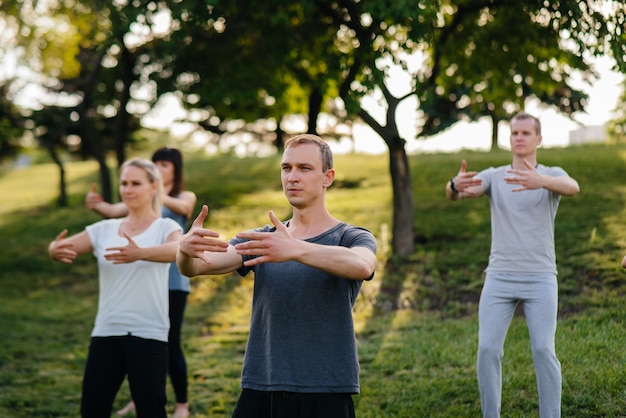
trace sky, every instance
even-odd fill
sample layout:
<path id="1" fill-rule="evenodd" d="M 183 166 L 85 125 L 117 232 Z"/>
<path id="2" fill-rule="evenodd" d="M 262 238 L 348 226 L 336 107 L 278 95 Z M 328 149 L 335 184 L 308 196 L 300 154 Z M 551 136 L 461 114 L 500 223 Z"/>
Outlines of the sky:
<path id="1" fill-rule="evenodd" d="M 600 75 L 592 86 L 583 85 L 579 87 L 590 95 L 586 113 L 579 113 L 575 115 L 576 122 L 559 114 L 554 110 L 535 103 L 528 103 L 526 111 L 538 117 L 542 123 L 542 147 L 563 147 L 569 144 L 570 132 L 585 126 L 593 126 L 602 125 L 611 119 L 623 87 L 624 76 L 611 70 L 613 60 L 607 57 L 596 59 L 594 64 Z M 408 140 L 406 148 L 408 153 L 449 152 L 456 152 L 462 149 L 489 150 L 491 145 L 491 121 L 486 118 L 474 123 L 459 122 L 444 132 L 424 140 Z M 354 129 L 355 151 L 367 153 L 383 153 L 387 151 L 387 145 L 368 126 L 360 126 Z M 404 138 L 414 138 L 411 125 L 415 118 L 415 102 L 411 102 L 407 99 L 403 107 L 398 110 L 398 120 L 403 126 L 398 126 Z M 502 123 L 499 128 L 499 144 L 501 148 L 508 148 L 509 129 L 506 123 Z M 335 146 L 335 152 L 342 152 L 350 148 L 350 144 Z"/>
<path id="2" fill-rule="evenodd" d="M 623 75 L 611 70 L 613 60 L 607 57 L 595 59 L 594 64 L 600 76 L 592 85 L 582 84 L 578 87 L 588 93 L 589 97 L 586 113 L 576 113 L 575 121 L 558 114 L 555 110 L 537 103 L 527 103 L 526 111 L 538 117 L 542 123 L 543 148 L 568 146 L 571 132 L 585 126 L 597 126 L 602 125 L 611 119 L 623 87 Z M 459 122 L 440 134 L 426 139 L 415 139 L 416 100 L 414 96 L 403 100 L 398 109 L 398 124 L 400 133 L 407 141 L 406 149 L 408 153 L 458 152 L 463 149 L 480 150 L 489 150 L 491 146 L 491 123 L 488 117 L 472 123 Z M 363 123 L 358 123 L 353 126 L 353 142 L 348 140 L 330 144 L 334 152 L 339 154 L 353 151 L 371 154 L 382 154 L 388 151 L 387 145 L 373 130 Z M 145 120 L 149 126 L 164 129 L 170 128 L 173 134 L 185 135 L 189 133 L 189 125 L 178 125 L 172 122 L 174 118 L 184 116 L 182 109 L 176 109 L 175 103 L 166 101 L 162 103 L 164 111 L 152 113 L 156 117 Z M 394 81 L 388 86 L 394 95 L 400 96 L 406 93 L 409 86 L 408 74 L 400 71 L 390 78 Z M 376 118 L 382 122 L 384 118 L 385 110 L 377 105 L 373 99 L 369 102 L 364 102 L 364 107 Z M 499 127 L 499 147 L 508 149 L 509 129 L 507 123 L 501 123 Z M 306 128 L 303 121 L 287 129 L 293 133 Z M 204 142 L 202 134 L 196 133 L 199 137 L 198 142 Z M 249 151 L 244 144 L 241 149 Z"/>

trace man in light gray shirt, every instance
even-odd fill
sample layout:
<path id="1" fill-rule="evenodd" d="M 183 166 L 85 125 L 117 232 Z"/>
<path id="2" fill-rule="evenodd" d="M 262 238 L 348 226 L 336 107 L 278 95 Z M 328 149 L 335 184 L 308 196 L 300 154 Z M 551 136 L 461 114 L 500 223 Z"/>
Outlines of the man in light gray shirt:
<path id="1" fill-rule="evenodd" d="M 560 363 L 555 352 L 558 294 L 554 233 L 554 223 L 561 196 L 575 196 L 579 191 L 579 184 L 559 167 L 548 167 L 537 163 L 537 149 L 542 140 L 540 120 L 522 111 L 510 120 L 512 161 L 510 165 L 486 169 L 480 172 L 468 171 L 466 161 L 462 161 L 461 168 L 456 176 L 446 184 L 446 197 L 453 201 L 486 195 L 490 202 L 492 237 L 491 249 L 479 306 L 479 328 L 477 370 L 482 412 L 485 418 L 500 418 L 502 380 L 501 363 L 505 338 L 517 304 L 522 301 L 530 338 L 539 395 L 539 411 L 542 418 L 561 417 L 561 374 Z"/>

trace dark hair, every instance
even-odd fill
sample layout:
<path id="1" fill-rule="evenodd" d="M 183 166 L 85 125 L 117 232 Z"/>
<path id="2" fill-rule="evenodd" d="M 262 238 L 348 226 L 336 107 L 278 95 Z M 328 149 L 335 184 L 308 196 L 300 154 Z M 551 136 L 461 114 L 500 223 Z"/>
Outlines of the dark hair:
<path id="1" fill-rule="evenodd" d="M 165 161 L 170 161 L 174 166 L 174 175 L 173 186 L 169 194 L 169 195 L 174 197 L 179 195 L 183 190 L 184 186 L 183 171 L 183 161 L 181 152 L 175 148 L 162 147 L 158 149 L 152 154 L 152 162 Z"/>

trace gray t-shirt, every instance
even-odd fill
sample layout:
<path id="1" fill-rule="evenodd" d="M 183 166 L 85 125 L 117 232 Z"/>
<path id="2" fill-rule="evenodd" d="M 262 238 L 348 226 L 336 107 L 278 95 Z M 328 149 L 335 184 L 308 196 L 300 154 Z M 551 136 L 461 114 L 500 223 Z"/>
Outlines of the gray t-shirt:
<path id="1" fill-rule="evenodd" d="M 560 199 L 560 195 L 543 188 L 516 192 L 510 191 L 521 186 L 507 184 L 504 180 L 511 165 L 496 168 L 492 167 L 482 171 L 477 176 L 482 179 L 482 186 L 490 201 L 492 240 L 488 266 L 486 272 L 518 274 L 529 274 L 542 273 L 557 274 L 554 235 L 555 219 Z M 562 168 L 538 165 L 536 169 L 540 174 L 556 177 L 568 175 Z"/>
<path id="2" fill-rule="evenodd" d="M 342 278 L 294 261 L 282 263 L 265 263 L 249 268 L 244 266 L 237 272 L 243 276 L 253 269 L 255 276 L 250 332 L 244 359 L 241 384 L 242 388 L 264 391 L 286 391 L 308 393 L 359 393 L 359 369 L 352 311 L 363 281 Z M 305 241 L 318 244 L 350 247 L 363 246 L 376 253 L 376 240 L 370 232 L 362 228 L 341 223 L 329 230 Z M 268 225 L 256 231 L 273 232 L 276 227 Z M 229 242 L 234 245 L 246 240 L 234 238 Z M 244 261 L 251 257 L 243 256 Z"/>

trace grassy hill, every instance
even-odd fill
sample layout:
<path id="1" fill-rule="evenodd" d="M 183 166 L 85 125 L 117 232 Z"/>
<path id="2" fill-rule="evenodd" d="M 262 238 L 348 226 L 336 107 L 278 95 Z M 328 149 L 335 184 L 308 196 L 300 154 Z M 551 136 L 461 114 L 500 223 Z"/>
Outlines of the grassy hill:
<path id="1" fill-rule="evenodd" d="M 355 309 L 361 364 L 361 394 L 355 397 L 358 417 L 475 417 L 481 415 L 474 369 L 477 329 L 476 308 L 490 245 L 489 211 L 487 198 L 453 203 L 446 200 L 443 191 L 446 181 L 457 172 L 463 158 L 471 171 L 510 162 L 509 152 L 469 153 L 422 155 L 410 157 L 416 212 L 413 226 L 417 243 L 415 254 L 401 263 L 388 261 L 392 213 L 392 200 L 387 156 L 336 155 L 337 180 L 328 195 L 329 208 L 336 217 L 371 229 L 379 241 L 379 269 L 374 280 L 365 284 Z M 82 373 L 97 301 L 97 273 L 94 259 L 85 255 L 70 266 L 50 261 L 46 246 L 63 227 L 73 234 L 99 218 L 81 203 L 91 183 L 98 179 L 95 162 L 77 162 L 66 165 L 71 207 L 56 208 L 58 173 L 52 163 L 0 172 L 0 232 L 3 244 L 0 254 L 0 328 L 6 341 L 0 345 L 0 417 L 77 417 Z M 626 417 L 624 330 L 624 273 L 618 265 L 626 252 L 626 148 L 615 145 L 539 150 L 539 161 L 545 165 L 560 165 L 580 182 L 581 194 L 561 201 L 556 227 L 560 304 L 557 350 L 563 369 L 563 417 Z M 190 375 L 190 400 L 194 417 L 228 417 L 239 392 L 239 377 L 247 333 L 253 277 L 194 277 L 183 333 Z M 187 187 L 210 207 L 208 225 L 229 239 L 235 232 L 269 222 L 269 209 L 284 219 L 291 213 L 280 188 L 279 158 L 250 159 L 186 156 Z M 514 320 L 505 344 L 503 417 L 538 416 L 538 404 L 527 330 L 520 314 Z M 115 406 L 120 407 L 130 399 L 127 386 L 122 387 Z M 168 384 L 169 409 L 174 397 Z"/>

